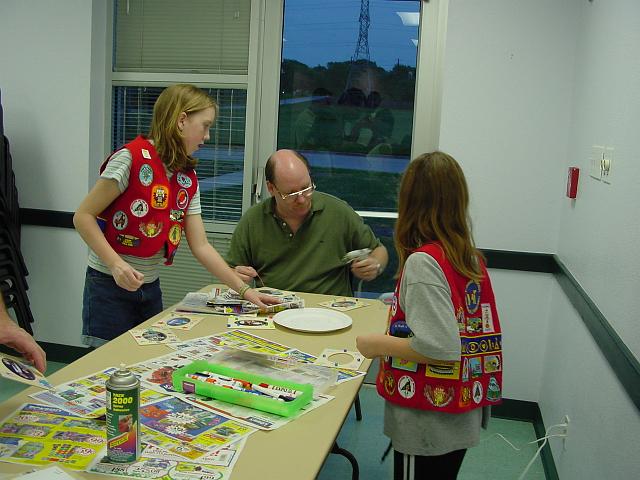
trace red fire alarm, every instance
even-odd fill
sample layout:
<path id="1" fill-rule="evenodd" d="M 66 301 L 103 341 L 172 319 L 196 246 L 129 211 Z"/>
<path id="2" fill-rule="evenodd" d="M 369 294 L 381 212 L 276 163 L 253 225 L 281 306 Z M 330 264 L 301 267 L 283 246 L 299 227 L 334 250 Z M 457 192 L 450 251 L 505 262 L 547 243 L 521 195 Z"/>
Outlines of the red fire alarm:
<path id="1" fill-rule="evenodd" d="M 569 167 L 568 172 L 567 187 L 566 194 L 568 198 L 575 199 L 577 194 L 578 183 L 579 177 L 579 167 Z"/>

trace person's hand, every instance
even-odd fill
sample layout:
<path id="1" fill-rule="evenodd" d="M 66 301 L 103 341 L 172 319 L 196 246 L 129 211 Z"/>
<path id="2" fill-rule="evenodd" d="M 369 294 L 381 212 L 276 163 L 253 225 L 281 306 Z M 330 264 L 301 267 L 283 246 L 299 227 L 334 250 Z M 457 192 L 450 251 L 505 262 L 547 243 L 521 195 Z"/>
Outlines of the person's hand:
<path id="1" fill-rule="evenodd" d="M 356 337 L 356 344 L 358 351 L 363 354 L 366 358 L 372 359 L 381 355 L 379 351 L 379 340 L 385 336 L 384 334 L 371 333 L 373 334 L 369 334 L 361 335 Z"/>
<path id="2" fill-rule="evenodd" d="M 258 276 L 257 271 L 253 267 L 249 266 L 235 266 L 234 270 L 242 280 L 246 283 L 250 283 L 254 278 Z"/>
<path id="3" fill-rule="evenodd" d="M 133 268 L 123 260 L 120 260 L 112 266 L 110 268 L 114 279 L 117 285 L 124 289 L 132 292 L 137 290 L 142 286 L 144 279 L 144 275 Z"/>
<path id="4" fill-rule="evenodd" d="M 379 274 L 380 264 L 376 258 L 371 255 L 361 260 L 354 260 L 351 264 L 351 270 L 354 276 L 358 278 L 366 281 L 370 281 L 376 278 Z"/>
<path id="5" fill-rule="evenodd" d="M 0 342 L 15 350 L 20 353 L 41 372 L 44 374 L 46 370 L 46 354 L 36 342 L 31 335 L 10 320 L 0 322 Z"/>
<path id="6" fill-rule="evenodd" d="M 264 294 L 261 294 L 252 288 L 246 290 L 243 298 L 255 304 L 262 309 L 267 307 L 267 305 L 272 305 L 276 304 L 281 303 L 281 300 L 276 297 Z"/>

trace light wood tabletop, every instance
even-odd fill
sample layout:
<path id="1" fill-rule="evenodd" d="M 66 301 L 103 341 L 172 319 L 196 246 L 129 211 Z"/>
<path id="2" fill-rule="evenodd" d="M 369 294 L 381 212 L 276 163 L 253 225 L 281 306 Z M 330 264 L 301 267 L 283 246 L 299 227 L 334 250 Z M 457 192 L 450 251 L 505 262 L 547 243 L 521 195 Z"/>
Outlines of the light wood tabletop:
<path id="1" fill-rule="evenodd" d="M 276 478 L 280 480 L 315 479 L 331 449 L 364 379 L 362 376 L 333 387 L 325 393 L 335 396 L 334 400 L 273 431 L 259 431 L 250 436 L 233 470 L 231 478 L 235 480 L 253 480 L 259 478 Z M 253 334 L 317 356 L 326 348 L 356 351 L 356 336 L 366 333 L 384 331 L 389 307 L 377 300 L 366 299 L 367 306 L 345 312 L 354 321 L 350 327 L 338 331 L 323 333 L 305 333 L 288 329 L 277 325 L 275 330 L 246 330 Z M 70 364 L 49 377 L 50 382 L 55 385 L 66 382 L 121 363 L 131 364 L 170 353 L 170 349 L 163 345 L 139 345 L 128 332 Z M 177 331 L 178 338 L 186 340 L 227 331 L 225 315 L 206 315 L 205 319 L 189 331 Z M 0 405 L 0 418 L 4 418 L 24 403 L 38 403 L 27 395 L 39 390 L 32 386 Z M 305 307 L 316 307 L 320 303 L 336 297 L 325 295 L 298 293 L 305 301 Z M 0 473 L 24 472 L 33 468 L 29 466 L 0 463 Z M 73 471 L 73 476 L 80 478 L 107 478 L 106 476 Z M 173 306 L 142 324 L 148 326 L 172 311 Z M 372 362 L 366 359 L 359 370 L 367 371 Z"/>

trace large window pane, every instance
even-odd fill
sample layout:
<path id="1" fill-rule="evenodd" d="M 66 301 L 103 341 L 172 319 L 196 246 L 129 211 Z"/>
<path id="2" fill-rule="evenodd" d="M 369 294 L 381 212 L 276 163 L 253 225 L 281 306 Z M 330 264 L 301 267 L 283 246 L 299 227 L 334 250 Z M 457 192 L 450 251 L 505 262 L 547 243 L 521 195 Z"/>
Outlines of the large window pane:
<path id="1" fill-rule="evenodd" d="M 237 89 L 205 89 L 212 98 L 216 99 L 219 106 L 219 115 L 210 132 L 210 139 L 204 147 L 193 154 L 199 161 L 197 170 L 200 187 L 203 221 L 208 222 L 235 222 L 241 217 L 243 181 L 244 153 L 246 109 L 246 91 Z M 165 87 L 141 87 L 119 86 L 113 88 L 113 131 L 112 146 L 114 150 L 141 134 L 149 134 L 154 102 Z"/>
<path id="2" fill-rule="evenodd" d="M 314 179 L 319 189 L 342 198 L 357 210 L 396 211 L 396 198 L 399 179 L 409 160 L 410 155 L 415 86 L 419 1 L 359 0 L 333 0 L 322 2 L 307 0 L 285 0 L 278 135 L 278 148 L 291 148 L 301 151 L 309 158 Z"/>

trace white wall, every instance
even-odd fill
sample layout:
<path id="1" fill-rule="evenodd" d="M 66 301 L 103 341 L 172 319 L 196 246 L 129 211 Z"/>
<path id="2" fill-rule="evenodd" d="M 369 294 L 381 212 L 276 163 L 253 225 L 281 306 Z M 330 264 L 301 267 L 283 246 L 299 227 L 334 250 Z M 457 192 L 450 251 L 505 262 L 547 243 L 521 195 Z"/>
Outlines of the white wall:
<path id="1" fill-rule="evenodd" d="M 640 240 L 640 208 L 637 197 L 640 180 L 640 63 L 638 55 L 640 48 L 640 3 L 636 0 L 618 0 L 580 3 L 581 21 L 577 44 L 574 97 L 570 136 L 571 141 L 568 164 L 587 166 L 591 145 L 604 145 L 614 147 L 614 155 L 611 186 L 590 178 L 586 170 L 582 170 L 579 192 L 574 205 L 565 201 L 562 205 L 562 219 L 558 254 L 636 357 L 640 359 L 640 330 L 637 319 L 640 308 L 640 255 L 638 251 Z"/>
<path id="2" fill-rule="evenodd" d="M 104 62 L 92 54 L 92 40 L 95 53 L 104 52 L 104 26 L 97 40 L 92 35 L 92 8 L 104 15 L 104 2 L 88 2 L 84 0 L 68 0 L 52 2 L 33 0 L 3 0 L 0 6 L 0 85 L 4 114 L 5 133 L 10 140 L 20 207 L 73 212 L 86 193 L 91 156 L 103 155 L 104 141 L 100 118 L 104 118 L 104 86 L 96 92 L 96 86 L 100 87 L 100 74 L 104 85 Z M 35 320 L 36 338 L 50 342 L 80 346 L 82 284 L 86 265 L 86 248 L 74 230 L 27 226 L 22 229 L 22 249 L 30 274 L 28 278 L 30 303 Z M 107 25 L 104 20 L 96 24 Z"/>
<path id="3" fill-rule="evenodd" d="M 534 1 L 518 0 L 450 0 L 444 67 L 442 117 L 440 149 L 453 155 L 462 164 L 470 186 L 475 239 L 480 247 L 521 251 L 556 252 L 559 220 L 566 180 L 567 137 L 570 109 L 576 25 L 574 15 L 577 1 L 538 0 Z"/>

